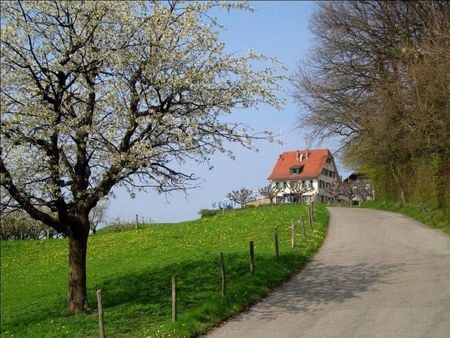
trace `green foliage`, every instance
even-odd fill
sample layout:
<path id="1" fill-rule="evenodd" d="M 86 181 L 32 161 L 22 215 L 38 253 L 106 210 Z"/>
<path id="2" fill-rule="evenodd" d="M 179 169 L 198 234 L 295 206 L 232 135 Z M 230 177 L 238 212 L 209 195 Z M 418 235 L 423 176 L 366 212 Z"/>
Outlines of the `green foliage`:
<path id="1" fill-rule="evenodd" d="M 323 205 L 318 204 L 316 208 L 316 219 L 313 229 L 308 231 L 308 235 L 305 239 L 301 231 L 297 231 L 297 248 L 290 248 L 290 224 L 306 213 L 305 206 L 287 205 L 234 211 L 194 221 L 168 225 L 154 225 L 136 230 L 112 233 L 99 232 L 89 238 L 89 247 L 87 261 L 88 277 L 88 297 L 92 307 L 96 309 L 95 290 L 102 288 L 104 293 L 106 335 L 116 337 L 185 337 L 199 334 L 232 314 L 244 309 L 294 274 L 319 248 L 325 236 L 328 213 Z M 2 337 L 98 337 L 97 313 L 67 316 L 65 295 L 67 283 L 67 240 L 55 240 L 16 242 L 2 242 L 1 290 L 2 296 Z M 171 322 L 171 275 L 178 274 L 179 319 L 175 324 Z M 220 277 L 218 262 L 220 252 L 224 252 L 228 283 L 228 291 L 225 301 L 220 297 Z M 256 274 L 252 277 L 248 271 L 248 243 L 251 239 L 255 242 Z M 274 255 L 273 229 L 278 228 L 280 243 L 280 258 L 276 259 Z"/>
<path id="2" fill-rule="evenodd" d="M 363 202 L 362 207 L 385 210 L 399 212 L 409 216 L 417 220 L 434 228 L 440 229 L 450 235 L 450 207 L 443 208 L 433 207 L 432 208 L 431 203 L 423 202 L 415 204 L 409 204 L 405 206 L 401 206 L 400 204 L 386 200 L 377 200 L 375 201 Z"/>
<path id="3" fill-rule="evenodd" d="M 368 175 L 374 182 L 377 196 L 404 205 L 424 205 L 428 208 L 444 214 L 449 204 L 450 180 L 450 144 L 448 75 L 450 71 L 450 60 L 448 56 L 448 37 L 450 33 L 448 1 L 435 0 L 426 2 L 408 1 L 382 1 L 378 2 L 338 1 L 319 2 L 310 25 L 316 37 L 306 70 L 300 69 L 295 83 L 296 87 L 295 98 L 306 113 L 300 121 L 313 129 L 313 136 L 334 137 L 340 138 L 346 164 Z"/>

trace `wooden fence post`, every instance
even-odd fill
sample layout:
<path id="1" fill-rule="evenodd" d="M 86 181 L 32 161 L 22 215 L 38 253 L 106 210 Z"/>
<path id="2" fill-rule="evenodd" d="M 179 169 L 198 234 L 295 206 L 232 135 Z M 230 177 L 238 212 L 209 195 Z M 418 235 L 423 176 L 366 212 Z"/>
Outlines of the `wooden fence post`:
<path id="1" fill-rule="evenodd" d="M 225 297 L 226 293 L 226 278 L 224 262 L 224 256 L 222 252 L 220 254 L 220 261 L 219 265 L 220 267 L 222 284 L 221 285 L 221 293 L 222 297 Z"/>
<path id="2" fill-rule="evenodd" d="M 279 255 L 279 247 L 278 232 L 276 227 L 274 234 L 275 250 L 275 255 L 278 259 Z"/>
<path id="3" fill-rule="evenodd" d="M 302 225 L 304 237 L 306 238 L 306 233 L 305 222 L 304 217 L 302 214 L 301 219 Z"/>
<path id="4" fill-rule="evenodd" d="M 250 273 L 254 275 L 255 273 L 255 269 L 254 252 L 254 243 L 255 242 L 251 241 L 249 243 L 249 247 L 250 265 Z"/>
<path id="5" fill-rule="evenodd" d="M 138 219 L 138 214 L 136 214 L 135 223 L 135 228 L 138 229 L 139 220 Z"/>
<path id="6" fill-rule="evenodd" d="M 296 244 L 296 234 L 295 223 L 296 222 L 292 223 L 291 228 L 291 247 L 294 248 Z"/>
<path id="7" fill-rule="evenodd" d="M 172 277 L 172 320 L 174 323 L 177 319 L 177 291 L 176 287 L 177 281 L 177 276 L 175 273 Z"/>
<path id="8" fill-rule="evenodd" d="M 99 289 L 96 294 L 97 295 L 98 311 L 99 331 L 99 336 L 100 338 L 104 338 L 106 337 L 105 334 L 104 319 L 104 315 L 102 301 L 102 291 L 103 290 Z"/>
<path id="9" fill-rule="evenodd" d="M 308 218 L 309 228 L 313 227 L 312 226 L 312 218 L 311 205 L 309 205 L 308 210 Z"/>
<path id="10" fill-rule="evenodd" d="M 315 218 L 315 203 L 313 200 L 312 205 L 312 220 L 316 219 Z"/>

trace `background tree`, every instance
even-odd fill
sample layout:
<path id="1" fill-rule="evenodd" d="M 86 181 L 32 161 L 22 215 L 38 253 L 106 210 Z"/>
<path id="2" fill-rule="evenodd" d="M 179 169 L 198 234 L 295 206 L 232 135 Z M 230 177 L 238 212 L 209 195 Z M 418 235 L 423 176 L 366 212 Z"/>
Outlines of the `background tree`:
<path id="1" fill-rule="evenodd" d="M 329 194 L 331 195 L 335 202 L 337 202 L 339 201 L 339 197 L 341 194 L 341 189 L 340 189 L 342 182 L 333 182 L 329 187 L 325 188 L 325 191 Z"/>
<path id="2" fill-rule="evenodd" d="M 274 94 L 281 78 L 273 68 L 260 67 L 255 72 L 251 66 L 262 60 L 275 61 L 253 53 L 245 56 L 227 55 L 218 37 L 219 24 L 207 12 L 218 4 L 214 2 L 142 1 L 97 2 L 61 1 L 23 2 L 1 2 L 1 79 L 1 143 L 0 164 L 2 203 L 7 201 L 23 209 L 33 218 L 42 222 L 69 238 L 68 310 L 72 313 L 88 310 L 86 290 L 86 253 L 90 226 L 89 213 L 117 184 L 132 189 L 153 188 L 160 192 L 187 188 L 195 184 L 196 176 L 179 170 L 187 159 L 206 163 L 215 151 L 226 152 L 225 145 L 233 142 L 249 148 L 253 139 L 270 137 L 266 134 L 253 134 L 244 126 L 221 119 L 234 109 L 247 108 L 263 102 L 279 109 L 281 103 Z M 226 7 L 243 7 L 239 2 L 222 4 Z"/>
<path id="3" fill-rule="evenodd" d="M 242 207 L 244 207 L 251 199 L 253 192 L 252 190 L 249 190 L 245 188 L 241 188 L 240 190 L 234 190 L 225 196 L 233 202 L 238 204 Z"/>
<path id="4" fill-rule="evenodd" d="M 366 201 L 370 198 L 373 198 L 373 190 L 371 184 L 366 180 L 360 180 L 356 182 L 353 182 L 352 187 L 354 191 L 355 196 L 358 196 L 361 200 L 362 201 Z"/>
<path id="5" fill-rule="evenodd" d="M 303 195 L 308 192 L 313 190 L 313 188 L 314 187 L 305 185 L 299 182 L 289 182 L 289 187 L 290 193 L 294 195 L 299 203 L 302 203 L 303 201 Z"/>
<path id="6" fill-rule="evenodd" d="M 20 209 L 7 212 L 2 211 L 1 215 L 0 234 L 0 240 L 39 240 L 47 238 L 51 238 L 56 234 L 54 230 L 46 226 L 41 222 L 33 219 L 26 213 Z"/>
<path id="7" fill-rule="evenodd" d="M 107 208 L 108 210 L 109 203 L 107 199 L 101 199 L 96 205 L 89 213 L 90 229 L 91 230 L 93 234 L 95 234 L 100 223 L 104 221 L 106 216 Z"/>
<path id="8" fill-rule="evenodd" d="M 273 199 L 276 198 L 280 190 L 276 185 L 269 184 L 259 189 L 258 188 L 258 192 L 264 197 L 269 199 L 270 200 L 270 204 L 273 204 Z"/>
<path id="9" fill-rule="evenodd" d="M 307 113 L 302 117 L 302 123 L 312 127 L 314 136 L 341 138 L 345 159 L 347 163 L 366 172 L 374 181 L 380 196 L 404 203 L 431 200 L 437 208 L 448 205 L 450 186 L 450 144 L 448 78 L 450 63 L 448 56 L 450 31 L 448 18 L 450 5 L 445 1 L 420 2 L 404 1 L 346 1 L 342 2 L 320 2 L 311 22 L 312 29 L 317 38 L 308 63 L 301 68 L 295 80 L 297 101 Z"/>
<path id="10" fill-rule="evenodd" d="M 350 204 L 352 203 L 352 199 L 356 196 L 356 187 L 354 188 L 353 182 L 341 182 L 339 185 L 339 196 L 342 196 L 346 198 Z"/>
<path id="11" fill-rule="evenodd" d="M 333 197 L 335 201 L 339 201 L 339 197 L 345 197 L 350 204 L 354 197 L 360 197 L 363 201 L 367 200 L 367 197 L 372 196 L 373 191 L 370 184 L 367 180 L 363 180 L 359 181 L 335 182 L 329 187 L 324 190 Z M 369 187 L 367 186 L 369 183 Z"/>

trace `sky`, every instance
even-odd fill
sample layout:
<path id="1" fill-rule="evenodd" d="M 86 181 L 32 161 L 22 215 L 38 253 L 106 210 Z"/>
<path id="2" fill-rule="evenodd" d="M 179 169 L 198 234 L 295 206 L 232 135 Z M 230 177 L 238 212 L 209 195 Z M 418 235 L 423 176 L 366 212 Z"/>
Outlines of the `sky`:
<path id="1" fill-rule="evenodd" d="M 223 201 L 229 192 L 243 187 L 255 191 L 268 183 L 267 178 L 271 172 L 279 154 L 284 151 L 311 148 L 329 148 L 331 152 L 337 151 L 338 145 L 332 140 L 317 144 L 307 139 L 307 132 L 303 129 L 297 128 L 300 110 L 292 98 L 293 86 L 287 81 L 283 82 L 284 92 L 280 94 L 287 100 L 280 112 L 271 107 L 263 106 L 258 109 L 239 110 L 232 114 L 229 119 L 247 124 L 256 131 L 270 131 L 278 135 L 283 144 L 264 142 L 258 143 L 259 153 L 236 146 L 230 147 L 234 151 L 235 161 L 223 154 L 216 154 L 212 159 L 213 170 L 209 170 L 207 164 L 187 163 L 183 169 L 193 173 L 202 179 L 200 187 L 186 192 L 173 192 L 167 195 L 163 194 L 159 195 L 153 191 L 137 193 L 133 200 L 123 188 L 114 189 L 115 198 L 111 199 L 107 213 L 107 222 L 117 220 L 134 222 L 136 215 L 146 222 L 176 222 L 197 219 L 201 209 L 213 208 L 211 204 Z M 276 57 L 288 70 L 288 75 L 293 75 L 301 62 L 307 57 L 313 36 L 308 28 L 310 18 L 315 6 L 314 2 L 300 1 L 251 1 L 250 6 L 256 11 L 221 11 L 217 16 L 220 22 L 226 29 L 220 33 L 221 40 L 225 43 L 227 52 L 245 54 L 250 48 L 256 52 L 272 57 Z M 339 173 L 345 177 L 348 172 L 338 161 Z"/>

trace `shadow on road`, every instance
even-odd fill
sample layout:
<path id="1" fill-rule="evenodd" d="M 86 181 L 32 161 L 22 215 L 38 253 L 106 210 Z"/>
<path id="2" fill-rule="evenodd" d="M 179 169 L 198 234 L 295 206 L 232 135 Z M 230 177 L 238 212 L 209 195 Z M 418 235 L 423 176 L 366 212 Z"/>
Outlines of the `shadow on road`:
<path id="1" fill-rule="evenodd" d="M 270 297 L 255 307 L 252 311 L 257 312 L 259 319 L 275 319 L 280 312 L 287 313 L 308 312 L 312 314 L 321 309 L 322 305 L 330 303 L 341 303 L 349 299 L 357 297 L 361 293 L 375 291 L 374 285 L 378 283 L 389 283 L 389 275 L 401 269 L 404 263 L 388 264 L 368 264 L 362 263 L 354 265 L 337 265 L 331 266 L 318 263 L 311 263 L 306 269 L 291 282 L 285 284 L 274 297 Z"/>

